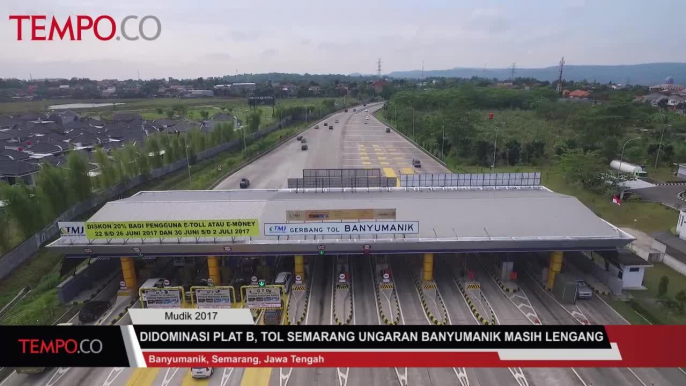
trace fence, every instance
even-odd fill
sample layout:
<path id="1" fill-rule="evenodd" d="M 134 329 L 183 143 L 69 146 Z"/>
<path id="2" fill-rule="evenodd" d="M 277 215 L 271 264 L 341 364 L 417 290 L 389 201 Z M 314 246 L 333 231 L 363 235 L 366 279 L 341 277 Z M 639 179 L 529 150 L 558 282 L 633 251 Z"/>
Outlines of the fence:
<path id="1" fill-rule="evenodd" d="M 541 173 L 487 173 L 483 174 L 479 173 L 461 174 L 445 174 L 402 174 L 400 177 L 400 185 L 403 187 L 483 187 L 506 186 L 540 186 L 541 182 Z"/>
<path id="2" fill-rule="evenodd" d="M 375 169 L 303 169 L 303 178 L 313 177 L 326 178 L 336 178 L 369 177 L 381 177 L 381 170 L 377 168 Z"/>
<path id="3" fill-rule="evenodd" d="M 30 258 L 37 252 L 44 243 L 59 233 L 57 223 L 71 220 L 76 217 L 114 198 L 120 198 L 124 193 L 141 184 L 164 176 L 187 166 L 187 159 L 181 159 L 151 171 L 147 177 L 141 175 L 131 178 L 85 200 L 75 204 L 60 215 L 50 224 L 30 237 L 0 258 L 0 279 L 4 278 L 14 269 Z M 241 146 L 244 139 L 240 138 L 211 148 L 197 154 L 196 160 L 201 161 L 210 158 L 219 153 L 230 149 L 236 146 Z M 247 136 L 246 139 L 255 140 L 275 131 L 281 126 L 291 122 L 290 116 L 273 125 Z"/>
<path id="4" fill-rule="evenodd" d="M 353 188 L 378 188 L 397 187 L 397 177 L 359 177 L 355 178 L 351 177 L 307 177 L 303 178 L 288 178 L 288 189 L 298 189 Z"/>

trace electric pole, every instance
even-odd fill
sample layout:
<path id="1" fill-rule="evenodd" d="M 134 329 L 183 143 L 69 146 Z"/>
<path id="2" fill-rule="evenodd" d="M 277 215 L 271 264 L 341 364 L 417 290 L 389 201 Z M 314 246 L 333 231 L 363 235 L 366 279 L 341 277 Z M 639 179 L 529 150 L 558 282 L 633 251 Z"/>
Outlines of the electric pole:
<path id="1" fill-rule="evenodd" d="M 378 58 L 377 64 L 377 68 L 378 78 L 381 79 L 381 62 L 382 64 L 381 58 Z"/>
<path id="2" fill-rule="evenodd" d="M 565 62 L 564 58 L 563 56 L 559 63 L 560 67 L 559 68 L 559 74 L 558 81 L 556 89 L 557 94 L 562 94 L 563 90 L 562 85 L 563 70 Z"/>
<path id="3" fill-rule="evenodd" d="M 517 64 L 513 63 L 511 69 L 511 77 L 510 79 L 513 83 L 515 78 L 515 73 L 516 65 Z"/>

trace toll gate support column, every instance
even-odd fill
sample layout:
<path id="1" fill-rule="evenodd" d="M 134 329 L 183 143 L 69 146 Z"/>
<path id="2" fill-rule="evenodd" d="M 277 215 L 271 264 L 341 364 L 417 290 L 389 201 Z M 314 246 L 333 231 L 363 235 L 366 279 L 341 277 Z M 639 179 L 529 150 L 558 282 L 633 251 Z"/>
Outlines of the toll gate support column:
<path id="1" fill-rule="evenodd" d="M 552 251 L 550 254 L 550 259 L 546 287 L 551 290 L 554 286 L 556 277 L 561 271 L 563 259 L 563 251 Z"/>
<path id="2" fill-rule="evenodd" d="M 215 256 L 209 256 L 207 259 L 208 268 L 209 274 L 209 278 L 212 279 L 215 285 L 221 285 L 221 281 L 220 266 L 219 258 Z"/>
<path id="3" fill-rule="evenodd" d="M 305 279 L 304 258 L 302 255 L 295 255 L 294 258 L 295 272 L 296 276 L 300 275 L 303 280 Z"/>
<path id="4" fill-rule="evenodd" d="M 122 257 L 121 260 L 122 273 L 125 284 L 127 289 L 133 290 L 137 290 L 137 283 L 136 272 L 133 258 L 129 257 Z"/>
<path id="5" fill-rule="evenodd" d="M 434 257 L 433 253 L 425 253 L 423 256 L 423 281 L 433 281 L 433 269 Z"/>

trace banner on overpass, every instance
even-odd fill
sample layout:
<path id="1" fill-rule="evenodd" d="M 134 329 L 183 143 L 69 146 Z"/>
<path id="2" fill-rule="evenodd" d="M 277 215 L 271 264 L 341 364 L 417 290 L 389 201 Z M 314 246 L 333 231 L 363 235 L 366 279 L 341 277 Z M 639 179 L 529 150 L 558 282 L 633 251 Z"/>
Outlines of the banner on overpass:
<path id="1" fill-rule="evenodd" d="M 259 227 L 257 219 L 220 219 L 218 220 L 190 220 L 178 221 L 174 220 L 162 221 L 105 222 L 85 222 L 85 231 L 87 239 L 117 239 L 136 238 L 145 239 L 149 238 L 182 237 L 226 237 L 259 236 Z"/>
<path id="2" fill-rule="evenodd" d="M 286 210 L 286 221 L 321 221 L 352 220 L 396 220 L 396 209 L 343 209 L 341 210 L 336 209 L 332 210 Z"/>
<path id="3" fill-rule="evenodd" d="M 311 235 L 347 235 L 370 234 L 419 234 L 419 221 L 364 221 L 362 222 L 333 222 L 311 223 L 266 223 L 264 226 L 264 236 L 288 236 Z"/>

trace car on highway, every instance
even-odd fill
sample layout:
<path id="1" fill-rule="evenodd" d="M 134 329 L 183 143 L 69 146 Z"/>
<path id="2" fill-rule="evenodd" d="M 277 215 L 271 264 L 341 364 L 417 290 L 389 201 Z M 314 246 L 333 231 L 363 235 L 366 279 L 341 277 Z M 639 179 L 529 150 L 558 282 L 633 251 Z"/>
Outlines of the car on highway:
<path id="1" fill-rule="evenodd" d="M 354 107 L 353 112 L 356 112 L 356 109 Z"/>
<path id="2" fill-rule="evenodd" d="M 368 109 L 365 109 L 365 112 L 368 112 Z"/>
<path id="3" fill-rule="evenodd" d="M 388 127 L 386 127 L 385 131 L 386 133 L 390 133 L 391 131 L 392 130 Z"/>
<path id="4" fill-rule="evenodd" d="M 334 128 L 333 124 L 332 126 L 331 124 L 329 127 L 329 130 L 333 130 Z"/>
<path id="5" fill-rule="evenodd" d="M 325 121 L 324 126 L 328 126 L 328 122 L 326 122 Z"/>
<path id="6" fill-rule="evenodd" d="M 591 289 L 588 285 L 584 280 L 577 280 L 577 298 L 582 299 L 591 299 L 593 291 Z"/>
<path id="7" fill-rule="evenodd" d="M 348 109 L 345 109 L 345 112 L 348 112 Z"/>
<path id="8" fill-rule="evenodd" d="M 240 187 L 241 189 L 245 189 L 249 187 L 250 183 L 250 181 L 246 178 L 241 178 L 240 183 Z"/>
<path id="9" fill-rule="evenodd" d="M 303 137 L 301 140 L 301 143 L 307 143 L 307 139 Z"/>
<path id="10" fill-rule="evenodd" d="M 339 120 L 337 119 L 336 118 L 335 123 L 339 123 Z"/>
<path id="11" fill-rule="evenodd" d="M 93 322 L 95 321 L 111 307 L 111 303 L 108 301 L 91 301 L 86 303 L 80 311 L 78 317 L 80 322 L 84 323 Z"/>
<path id="12" fill-rule="evenodd" d="M 368 120 L 369 120 L 369 116 L 367 115 L 365 119 Z"/>
<path id="13" fill-rule="evenodd" d="M 306 144 L 304 144 L 301 146 L 301 150 L 306 151 L 304 150 L 308 150 L 308 145 Z"/>
<path id="14" fill-rule="evenodd" d="M 421 163 L 419 159 L 413 159 L 412 161 L 412 165 L 415 167 L 419 168 L 421 167 Z"/>
<path id="15" fill-rule="evenodd" d="M 365 121 L 364 124 L 367 124 L 369 122 Z"/>
<path id="16" fill-rule="evenodd" d="M 300 135 L 296 137 L 297 142 L 298 141 L 301 141 L 303 137 L 304 136 Z"/>
<path id="17" fill-rule="evenodd" d="M 192 378 L 197 379 L 201 379 L 208 378 L 213 374 L 214 370 L 213 368 L 209 367 L 193 367 L 195 368 L 191 368 L 191 372 Z"/>
<path id="18" fill-rule="evenodd" d="M 289 293 L 291 288 L 291 286 L 293 279 L 293 275 L 289 272 L 280 272 L 277 276 L 274 282 L 275 285 L 283 285 L 285 288 L 285 293 Z"/>
<path id="19" fill-rule="evenodd" d="M 314 129 L 319 129 L 319 125 L 315 125 Z"/>

